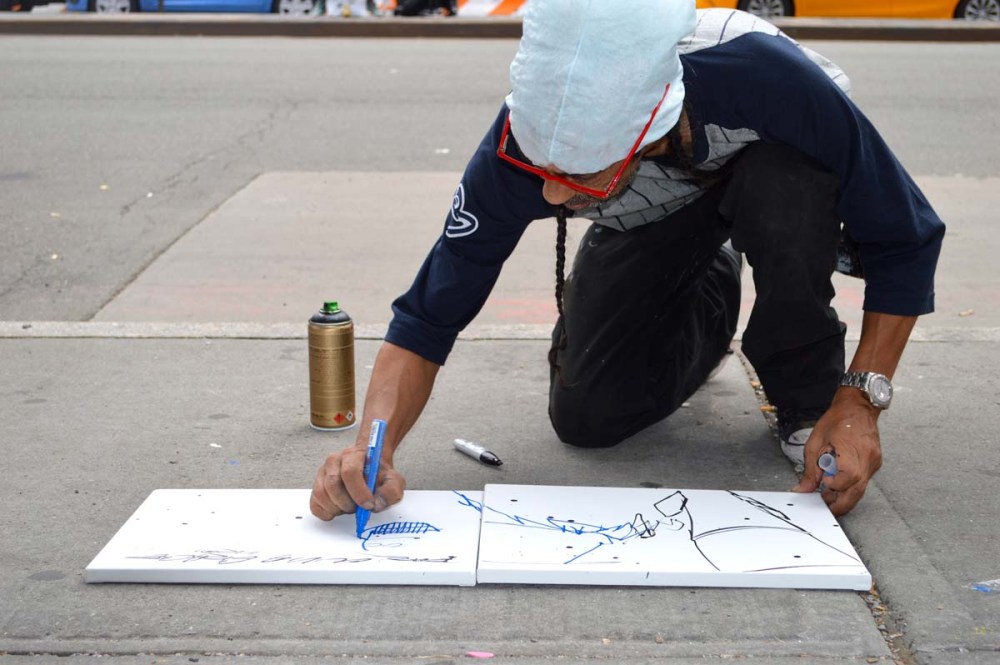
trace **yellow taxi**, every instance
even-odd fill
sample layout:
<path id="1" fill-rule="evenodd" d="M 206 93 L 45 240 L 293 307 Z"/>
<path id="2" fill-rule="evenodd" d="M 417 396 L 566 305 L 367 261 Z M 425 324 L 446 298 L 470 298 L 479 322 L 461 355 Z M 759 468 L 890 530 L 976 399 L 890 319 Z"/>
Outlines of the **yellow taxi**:
<path id="1" fill-rule="evenodd" d="M 698 8 L 737 8 L 765 18 L 787 16 L 838 17 L 902 18 L 955 18 L 1000 21 L 1000 0 L 696 0 Z"/>

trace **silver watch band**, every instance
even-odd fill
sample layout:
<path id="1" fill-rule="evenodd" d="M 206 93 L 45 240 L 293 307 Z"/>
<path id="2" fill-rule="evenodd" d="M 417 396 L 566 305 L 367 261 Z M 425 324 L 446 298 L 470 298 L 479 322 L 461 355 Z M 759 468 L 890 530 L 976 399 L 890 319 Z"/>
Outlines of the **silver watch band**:
<path id="1" fill-rule="evenodd" d="M 851 387 L 867 392 L 867 385 L 868 379 L 872 372 L 845 372 L 839 385 Z"/>

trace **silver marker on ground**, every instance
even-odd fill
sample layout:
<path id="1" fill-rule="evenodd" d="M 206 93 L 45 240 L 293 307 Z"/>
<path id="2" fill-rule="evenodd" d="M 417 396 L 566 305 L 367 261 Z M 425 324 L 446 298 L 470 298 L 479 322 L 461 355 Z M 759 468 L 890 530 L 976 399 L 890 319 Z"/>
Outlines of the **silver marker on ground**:
<path id="1" fill-rule="evenodd" d="M 454 439 L 454 447 L 461 452 L 489 466 L 500 466 L 504 463 L 495 454 L 478 444 L 461 439 Z"/>

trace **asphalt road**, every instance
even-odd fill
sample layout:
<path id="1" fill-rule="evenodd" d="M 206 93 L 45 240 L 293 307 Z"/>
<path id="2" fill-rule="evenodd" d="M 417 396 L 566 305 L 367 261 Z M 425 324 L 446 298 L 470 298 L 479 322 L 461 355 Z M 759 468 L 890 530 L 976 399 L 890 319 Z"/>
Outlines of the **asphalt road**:
<path id="1" fill-rule="evenodd" d="M 325 453 L 350 441 L 354 432 L 320 433 L 309 430 L 304 306 L 295 306 L 274 339 L 248 339 L 217 309 L 222 293 L 261 301 L 259 292 L 236 290 L 212 264 L 235 262 L 248 280 L 299 275 L 287 264 L 321 260 L 322 247 L 288 252 L 314 229 L 354 229 L 356 248 L 386 243 L 381 261 L 351 262 L 352 297 L 367 303 L 374 288 L 388 289 L 426 251 L 419 226 L 432 216 L 502 101 L 514 42 L 492 41 L 2 37 L 0 47 L 0 363 L 8 380 L 0 386 L 0 450 L 10 470 L 0 487 L 0 533 L 17 535 L 0 541 L 0 663 L 20 662 L 19 653 L 76 663 L 118 654 L 118 662 L 231 662 L 233 653 L 253 654 L 247 662 L 458 662 L 472 648 L 527 664 L 564 659 L 638 662 L 752 658 L 761 663 L 866 662 L 977 665 L 996 662 L 1000 626 L 995 595 L 998 507 L 995 495 L 998 313 L 995 217 L 1000 191 L 996 99 L 1000 92 L 1000 45 L 810 43 L 851 72 L 857 98 L 946 217 L 950 227 L 938 279 L 943 329 L 964 321 L 966 330 L 921 329 L 897 375 L 898 405 L 880 424 L 887 461 L 862 504 L 842 523 L 877 580 L 881 597 L 830 592 L 526 587 L 451 588 L 352 588 L 83 586 L 80 571 L 152 489 L 163 487 L 302 487 Z M 673 417 L 615 449 L 584 451 L 559 445 L 546 419 L 548 375 L 544 332 L 526 340 L 500 336 L 462 340 L 399 461 L 414 489 L 478 488 L 495 481 L 541 484 L 786 489 L 794 482 L 740 363 L 732 363 Z M 506 305 L 551 301 L 550 243 L 536 273 L 516 269 Z M 457 434 L 503 446 L 504 477 L 455 453 L 447 442 Z M 141 312 L 142 294 L 159 295 L 179 309 L 211 301 L 183 340 L 160 311 Z M 358 387 L 367 385 L 377 344 L 371 334 L 358 340 Z M 322 289 L 288 279 L 310 301 Z M 89 324 L 39 322 L 96 318 Z M 260 317 L 255 338 L 271 332 Z"/>
<path id="2" fill-rule="evenodd" d="M 393 191 L 393 171 L 460 171 L 500 104 L 507 89 L 507 66 L 517 44 L 512 41 L 1 37 L 0 58 L 5 64 L 0 83 L 0 235 L 0 320 L 88 320 L 178 238 L 257 175 L 273 171 L 384 171 L 386 193 Z M 853 77 L 856 97 L 914 175 L 988 177 L 998 173 L 995 156 L 1000 153 L 1000 122 L 996 113 L 1000 91 L 1000 44 L 907 44 L 830 42 L 809 44 L 841 64 Z"/>

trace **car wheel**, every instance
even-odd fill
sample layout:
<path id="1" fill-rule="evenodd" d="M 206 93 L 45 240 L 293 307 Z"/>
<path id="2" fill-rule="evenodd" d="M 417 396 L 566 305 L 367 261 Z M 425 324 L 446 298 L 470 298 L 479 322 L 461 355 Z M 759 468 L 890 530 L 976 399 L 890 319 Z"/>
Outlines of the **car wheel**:
<path id="1" fill-rule="evenodd" d="M 769 18 L 795 15 L 792 0 L 740 0 L 737 7 L 742 10 L 763 18 Z"/>
<path id="2" fill-rule="evenodd" d="M 139 11 L 138 0 L 90 0 L 89 8 L 92 12 L 105 14 L 132 13 Z"/>
<path id="3" fill-rule="evenodd" d="M 1000 21 L 1000 0 L 962 0 L 956 9 L 955 14 L 956 18 L 971 20 L 981 20 Z"/>
<path id="4" fill-rule="evenodd" d="M 272 12 L 285 15 L 297 15 L 301 16 L 314 14 L 317 10 L 318 0 L 273 0 Z"/>

